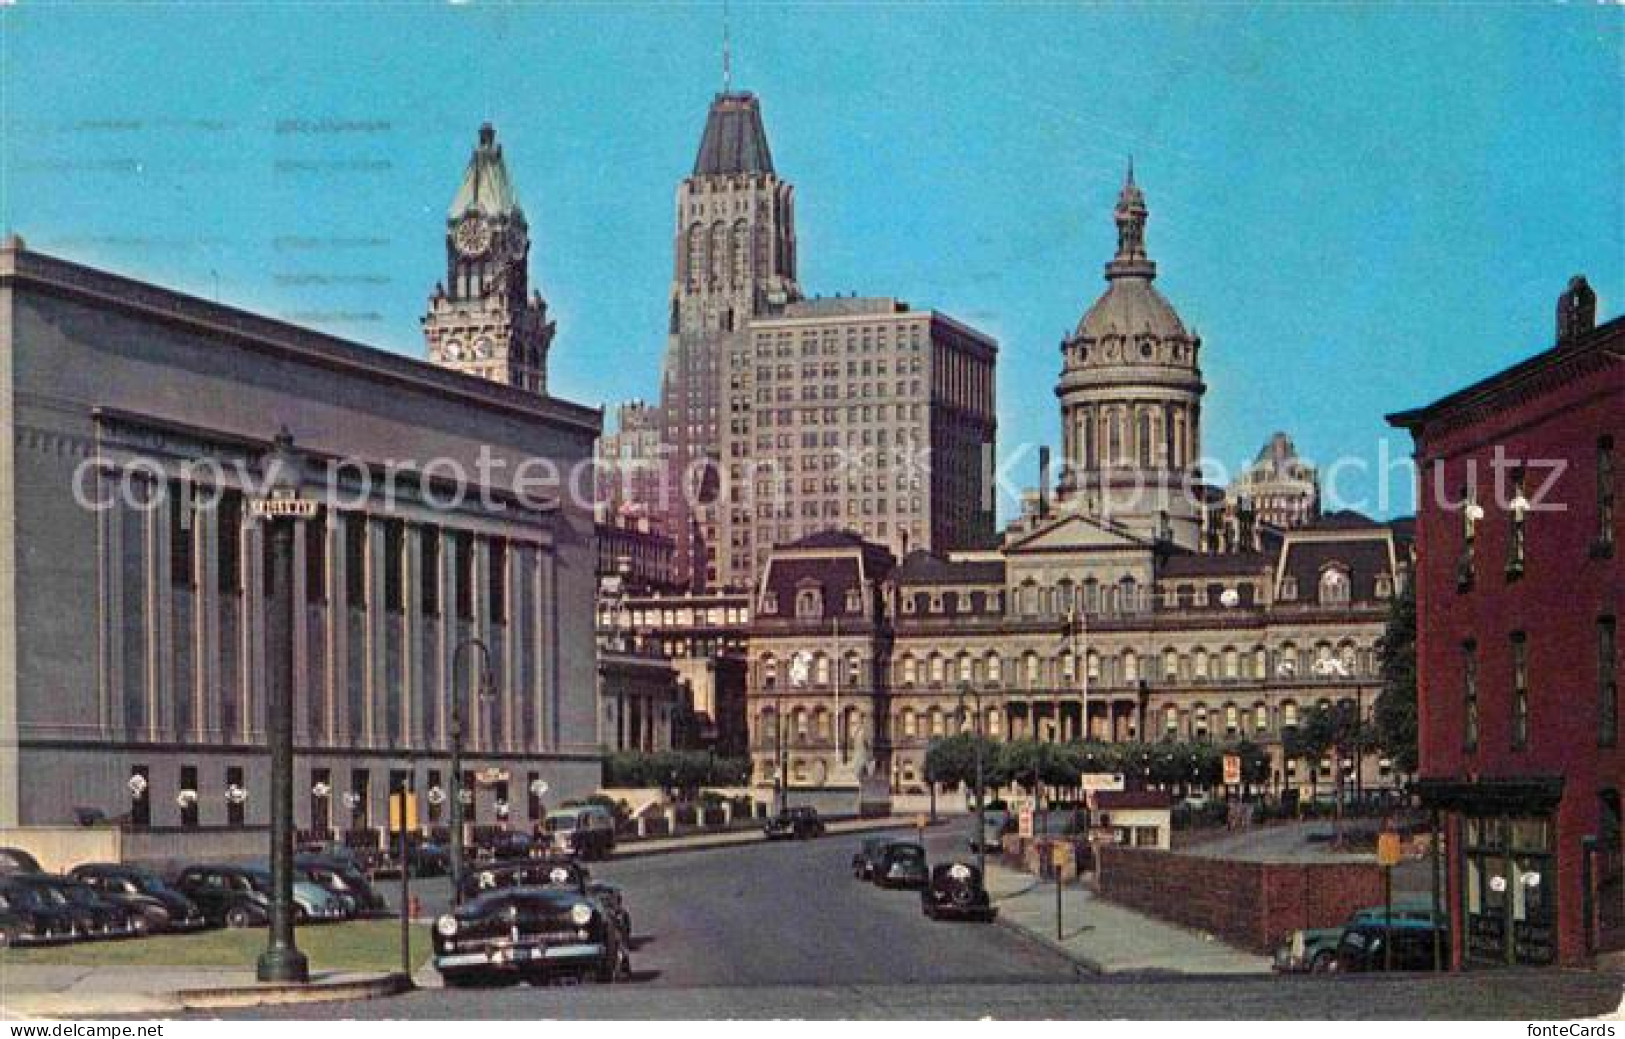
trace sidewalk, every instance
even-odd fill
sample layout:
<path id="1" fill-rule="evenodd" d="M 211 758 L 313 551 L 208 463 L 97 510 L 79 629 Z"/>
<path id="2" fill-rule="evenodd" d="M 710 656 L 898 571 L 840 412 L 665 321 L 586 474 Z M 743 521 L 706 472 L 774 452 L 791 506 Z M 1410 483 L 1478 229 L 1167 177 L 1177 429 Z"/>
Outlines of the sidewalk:
<path id="1" fill-rule="evenodd" d="M 187 1010 L 220 1009 L 282 1003 L 310 1003 L 377 998 L 397 994 L 411 988 L 410 979 L 398 973 L 364 972 L 316 972 L 308 985 L 258 984 L 251 969 L 15 965 L 0 960 L 0 1018 L 92 1018 L 102 1015 L 171 1015 Z"/>
<path id="2" fill-rule="evenodd" d="M 1056 939 L 1056 903 L 1054 883 L 989 862 L 986 883 L 999 913 L 997 922 L 1058 951 L 1084 968 L 1098 974 L 1143 973 L 1206 975 L 1219 974 L 1271 974 L 1270 958 L 1241 951 L 1213 937 L 1166 923 L 1098 898 L 1094 893 L 1077 884 L 1062 886 L 1061 940 Z"/>
<path id="3" fill-rule="evenodd" d="M 610 858 L 619 859 L 761 842 L 766 840 L 760 824 L 751 828 L 709 833 L 698 833 L 675 837 L 652 838 L 618 843 Z M 889 816 L 869 819 L 850 819 L 826 823 L 826 835 L 835 835 L 914 827 L 916 816 Z"/>

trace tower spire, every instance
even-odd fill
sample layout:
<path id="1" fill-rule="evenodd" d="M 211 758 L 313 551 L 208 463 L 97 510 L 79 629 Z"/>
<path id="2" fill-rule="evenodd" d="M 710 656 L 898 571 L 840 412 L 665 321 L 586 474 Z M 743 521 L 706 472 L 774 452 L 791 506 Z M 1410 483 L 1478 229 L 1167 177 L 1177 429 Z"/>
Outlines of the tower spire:
<path id="1" fill-rule="evenodd" d="M 1113 214 L 1118 231 L 1118 245 L 1115 257 L 1107 266 L 1107 278 L 1128 277 L 1155 277 L 1155 266 L 1147 257 L 1144 238 L 1146 223 L 1149 215 L 1143 193 L 1135 182 L 1133 158 L 1129 155 L 1124 182 Z"/>
<path id="2" fill-rule="evenodd" d="M 730 26 L 730 9 L 728 0 L 724 0 L 723 7 L 723 30 L 722 53 L 723 87 L 723 94 L 729 93 L 731 88 L 731 49 Z"/>

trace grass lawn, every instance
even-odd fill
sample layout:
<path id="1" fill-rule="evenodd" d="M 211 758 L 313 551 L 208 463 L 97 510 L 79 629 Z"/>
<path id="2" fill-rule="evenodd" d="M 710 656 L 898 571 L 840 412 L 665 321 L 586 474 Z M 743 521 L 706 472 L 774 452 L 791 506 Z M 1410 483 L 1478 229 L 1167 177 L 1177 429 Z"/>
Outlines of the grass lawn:
<path id="1" fill-rule="evenodd" d="M 218 929 L 183 935 L 162 935 L 137 939 L 105 940 L 32 948 L 13 948 L 0 954 L 0 963 L 21 965 L 105 966 L 252 967 L 267 941 L 266 928 L 236 930 Z M 296 943 L 309 959 L 312 970 L 388 971 L 400 969 L 400 920 L 364 920 L 297 928 Z M 431 954 L 429 925 L 413 924 L 411 931 L 412 963 L 420 966 Z"/>

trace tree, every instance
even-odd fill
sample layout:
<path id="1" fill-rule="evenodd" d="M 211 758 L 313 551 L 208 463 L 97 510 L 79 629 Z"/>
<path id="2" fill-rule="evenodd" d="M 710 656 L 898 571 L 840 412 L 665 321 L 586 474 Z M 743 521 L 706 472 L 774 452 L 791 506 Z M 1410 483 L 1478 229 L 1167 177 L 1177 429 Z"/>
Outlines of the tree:
<path id="1" fill-rule="evenodd" d="M 1375 742 L 1389 757 L 1400 772 L 1415 773 L 1419 766 L 1418 741 L 1418 696 L 1416 666 L 1416 612 L 1413 586 L 1408 582 L 1402 593 L 1392 601 L 1386 628 L 1380 648 L 1380 668 L 1383 680 L 1383 688 L 1374 705 Z"/>

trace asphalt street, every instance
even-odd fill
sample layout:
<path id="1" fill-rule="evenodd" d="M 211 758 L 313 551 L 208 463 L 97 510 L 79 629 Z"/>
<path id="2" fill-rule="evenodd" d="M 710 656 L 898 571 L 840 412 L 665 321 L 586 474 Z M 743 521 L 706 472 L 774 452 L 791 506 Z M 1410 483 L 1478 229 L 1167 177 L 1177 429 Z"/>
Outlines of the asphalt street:
<path id="1" fill-rule="evenodd" d="M 849 862 L 859 838 L 844 835 L 812 841 L 763 844 L 592 864 L 593 875 L 623 885 L 634 921 L 633 981 L 624 985 L 426 990 L 380 1001 L 266 1008 L 198 1017 L 334 1019 L 735 1018 L 1175 1018 L 1570 1018 L 1612 1011 L 1620 1002 L 1620 979 L 1603 973 L 1557 972 L 1442 977 L 1249 978 L 1092 978 L 1046 948 L 999 926 L 927 921 L 914 892 L 881 890 L 850 878 Z M 933 860 L 965 855 L 962 827 L 931 833 L 926 844 Z"/>

